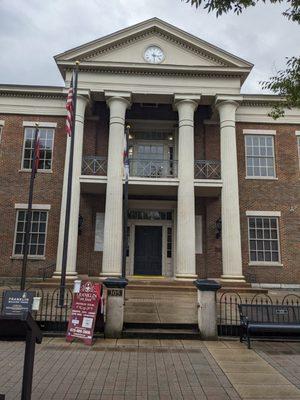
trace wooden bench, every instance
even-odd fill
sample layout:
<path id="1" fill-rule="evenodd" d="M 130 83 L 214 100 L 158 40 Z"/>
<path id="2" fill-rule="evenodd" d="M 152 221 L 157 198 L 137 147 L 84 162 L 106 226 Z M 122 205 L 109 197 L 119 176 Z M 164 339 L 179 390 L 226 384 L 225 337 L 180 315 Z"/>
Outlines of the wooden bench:
<path id="1" fill-rule="evenodd" d="M 292 334 L 300 334 L 300 307 L 292 305 L 282 305 L 260 304 L 240 304 L 238 305 L 240 316 L 241 328 L 240 341 L 247 340 L 248 348 L 251 348 L 250 339 L 256 333 L 263 333 L 263 336 L 268 336 L 275 333 L 275 334 L 282 333 L 284 337 Z"/>

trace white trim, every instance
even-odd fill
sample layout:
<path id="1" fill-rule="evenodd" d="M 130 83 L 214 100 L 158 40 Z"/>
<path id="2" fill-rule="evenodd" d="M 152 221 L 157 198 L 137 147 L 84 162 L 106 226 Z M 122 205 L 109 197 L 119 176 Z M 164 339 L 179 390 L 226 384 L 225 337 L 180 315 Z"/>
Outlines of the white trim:
<path id="1" fill-rule="evenodd" d="M 249 129 L 249 130 L 245 129 L 244 131 L 243 129 L 244 139 L 244 147 L 245 163 L 245 167 L 246 175 L 245 179 L 261 179 L 274 180 L 278 180 L 277 176 L 276 161 L 276 160 L 275 140 L 274 136 L 277 132 L 274 130 L 265 131 L 263 130 L 253 130 Z M 251 132 L 257 131 L 253 134 L 255 135 L 257 134 L 261 136 L 266 136 L 270 135 L 272 138 L 273 155 L 274 169 L 274 176 L 259 176 L 261 175 L 253 176 L 249 176 L 247 175 L 248 171 L 248 166 L 247 164 L 248 158 L 255 158 L 255 156 L 248 156 L 247 153 L 247 137 L 245 136 L 252 136 L 252 134 L 250 133 L 246 133 L 246 131 Z M 259 132 L 275 132 L 275 134 L 266 134 L 256 133 Z M 271 157 L 267 157 L 265 158 L 269 158 Z M 254 168 L 253 171 L 254 173 Z"/>
<path id="2" fill-rule="evenodd" d="M 49 210 L 51 209 L 51 205 L 49 204 L 33 204 L 32 207 L 33 210 Z M 28 209 L 28 204 L 24 203 L 15 203 L 14 208 L 16 209 L 20 209 L 20 210 L 24 209 Z"/>
<path id="3" fill-rule="evenodd" d="M 261 176 L 246 176 L 245 179 L 252 180 L 276 180 L 274 181 L 278 180 L 278 177 L 271 177 L 265 176 L 267 177 Z"/>
<path id="4" fill-rule="evenodd" d="M 5 121 L 4 120 L 0 120 L 0 127 L 3 127 L 5 125 Z"/>
<path id="5" fill-rule="evenodd" d="M 252 282 L 251 287 L 256 288 L 277 289 L 300 289 L 300 284 L 292 284 L 274 283 L 253 283 Z"/>
<path id="6" fill-rule="evenodd" d="M 300 136 L 300 131 L 295 131 L 295 135 L 298 136 Z M 1 120 L 0 123 L 1 125 Z"/>
<path id="7" fill-rule="evenodd" d="M 281 211 L 254 211 L 250 210 L 252 211 L 246 211 L 246 216 L 254 216 L 258 217 L 262 216 L 271 217 L 280 217 L 281 215 Z"/>
<path id="8" fill-rule="evenodd" d="M 247 264 L 251 267 L 252 266 L 270 266 L 283 267 L 283 264 L 279 262 L 261 261 L 252 261 Z M 280 256 L 280 253 L 279 254 Z"/>
<path id="9" fill-rule="evenodd" d="M 195 254 L 202 254 L 203 252 L 203 242 L 202 235 L 203 237 L 202 226 L 202 215 L 195 215 Z"/>
<path id="10" fill-rule="evenodd" d="M 49 169 L 37 169 L 38 172 L 45 172 L 52 173 L 53 159 L 54 159 L 53 154 L 54 156 L 54 144 L 55 136 L 56 130 L 55 132 L 55 127 L 51 127 L 49 126 L 43 127 L 39 126 L 40 128 L 47 129 L 53 129 L 53 136 L 51 152 L 52 152 L 51 161 L 51 168 Z M 26 128 L 30 128 L 34 127 L 34 125 L 30 125 L 28 126 L 24 126 L 23 137 L 22 155 L 21 162 L 21 167 L 19 171 L 20 172 L 26 172 L 30 171 L 31 173 L 31 169 L 27 169 L 23 167 L 24 163 L 25 143 L 25 138 Z"/>
<path id="11" fill-rule="evenodd" d="M 272 130 L 254 129 L 243 129 L 243 134 L 246 135 L 276 135 L 276 130 Z"/>
<path id="12" fill-rule="evenodd" d="M 32 209 L 35 210 L 42 211 L 46 211 L 47 215 L 46 222 L 45 235 L 44 250 L 44 254 L 42 255 L 32 255 L 28 254 L 28 259 L 45 260 L 47 240 L 48 236 L 49 211 L 51 207 L 52 206 L 48 205 L 34 204 L 36 205 L 32 205 Z M 18 222 L 18 218 L 19 212 L 20 211 L 25 208 L 26 209 L 28 208 L 28 204 L 20 203 L 16 203 L 15 205 L 16 212 L 14 234 L 13 246 L 11 259 L 23 259 L 23 255 L 21 254 L 15 254 L 16 240 Z M 42 206 L 42 208 L 36 208 L 36 206 Z M 20 206 L 18 209 L 16 206 Z M 47 207 L 49 208 L 44 208 Z"/>
<path id="13" fill-rule="evenodd" d="M 38 126 L 40 128 L 55 128 L 57 127 L 57 123 L 55 122 L 48 122 L 30 121 L 23 121 L 23 127 L 34 127 Z"/>

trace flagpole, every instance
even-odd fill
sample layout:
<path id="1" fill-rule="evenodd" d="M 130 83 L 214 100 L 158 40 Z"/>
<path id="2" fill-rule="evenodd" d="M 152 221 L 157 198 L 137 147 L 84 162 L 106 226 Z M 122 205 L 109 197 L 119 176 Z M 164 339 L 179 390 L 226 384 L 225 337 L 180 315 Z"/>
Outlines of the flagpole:
<path id="1" fill-rule="evenodd" d="M 123 197 L 123 244 L 122 265 L 122 278 L 126 278 L 126 260 L 128 244 L 128 231 L 127 233 L 128 218 L 128 173 L 125 172 L 124 194 Z M 131 126 L 127 125 L 125 131 L 126 149 L 125 149 L 127 161 L 128 163 L 128 151 L 129 147 L 128 145 L 129 135 L 129 131 L 130 127 Z"/>
<path id="2" fill-rule="evenodd" d="M 38 124 L 36 124 L 35 135 L 33 149 L 33 153 L 31 173 L 29 191 L 28 205 L 26 218 L 25 229 L 25 233 L 23 249 L 22 271 L 21 276 L 20 290 L 25 291 L 26 278 L 27 264 L 29 248 L 29 243 L 30 231 L 32 216 L 32 207 L 33 195 L 34 183 L 35 175 L 37 170 L 36 161 L 36 148 L 38 136 L 39 131 Z"/>
<path id="3" fill-rule="evenodd" d="M 65 291 L 66 275 L 68 252 L 69 232 L 70 218 L 71 202 L 72 186 L 73 166 L 75 135 L 76 108 L 77 100 L 77 93 L 78 77 L 79 63 L 77 60 L 76 63 L 74 78 L 73 106 L 73 118 L 72 125 L 71 140 L 69 158 L 69 164 L 68 175 L 67 188 L 66 211 L 65 217 L 64 236 L 63 248 L 62 263 L 61 275 L 60 288 L 60 298 L 59 305 L 62 307 L 64 304 L 64 297 Z"/>

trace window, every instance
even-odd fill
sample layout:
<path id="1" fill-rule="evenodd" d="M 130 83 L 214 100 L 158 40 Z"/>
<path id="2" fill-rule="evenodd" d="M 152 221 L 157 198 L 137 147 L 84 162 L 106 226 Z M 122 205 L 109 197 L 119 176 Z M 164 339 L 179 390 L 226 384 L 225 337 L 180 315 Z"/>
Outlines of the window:
<path id="1" fill-rule="evenodd" d="M 46 233 L 47 229 L 48 211 L 33 210 L 32 213 L 32 217 L 30 229 L 29 242 L 29 250 L 28 252 L 29 256 L 45 256 Z M 18 210 L 17 212 L 16 227 L 14 249 L 14 255 L 23 255 L 23 249 L 25 234 L 25 230 L 27 211 L 25 210 Z"/>
<path id="2" fill-rule="evenodd" d="M 249 244 L 250 262 L 275 263 L 280 263 L 279 244 L 278 217 L 258 217 L 252 216 L 248 218 Z"/>
<path id="3" fill-rule="evenodd" d="M 246 164 L 247 177 L 275 177 L 275 168 L 274 145 L 274 139 L 272 135 L 259 135 L 245 135 Z"/>
<path id="4" fill-rule="evenodd" d="M 3 125 L 0 124 L 0 145 L 2 140 L 2 139 Z"/>
<path id="5" fill-rule="evenodd" d="M 171 258 L 172 256 L 172 229 L 173 228 L 169 227 L 167 229 L 167 258 Z"/>
<path id="6" fill-rule="evenodd" d="M 51 170 L 52 166 L 53 141 L 54 137 L 54 128 L 39 128 L 40 136 L 40 157 L 38 169 L 43 170 Z M 22 167 L 24 169 L 32 169 L 32 163 L 34 147 L 35 129 L 37 128 L 31 127 L 26 127 L 24 135 L 24 145 Z"/>
<path id="7" fill-rule="evenodd" d="M 146 210 L 137 210 L 129 209 L 128 212 L 128 218 L 131 219 L 153 220 L 172 220 L 172 212 L 170 211 L 166 211 Z"/>

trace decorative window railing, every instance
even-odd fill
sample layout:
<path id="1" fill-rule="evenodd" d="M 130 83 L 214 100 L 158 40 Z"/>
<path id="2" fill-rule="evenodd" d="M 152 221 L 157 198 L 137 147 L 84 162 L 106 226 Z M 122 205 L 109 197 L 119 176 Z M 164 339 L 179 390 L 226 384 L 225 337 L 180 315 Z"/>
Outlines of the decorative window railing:
<path id="1" fill-rule="evenodd" d="M 94 156 L 84 156 L 82 162 L 82 174 L 85 175 L 95 175 L 106 176 L 107 174 L 107 159 L 106 157 Z"/>
<path id="2" fill-rule="evenodd" d="M 177 167 L 178 163 L 174 160 L 161 160 L 139 159 L 130 159 L 129 163 L 130 169 L 130 175 L 135 177 L 156 178 L 172 178 L 177 177 Z"/>
<path id="3" fill-rule="evenodd" d="M 195 176 L 194 174 L 195 179 L 221 179 L 221 165 L 220 161 L 210 160 L 195 160 Z"/>

